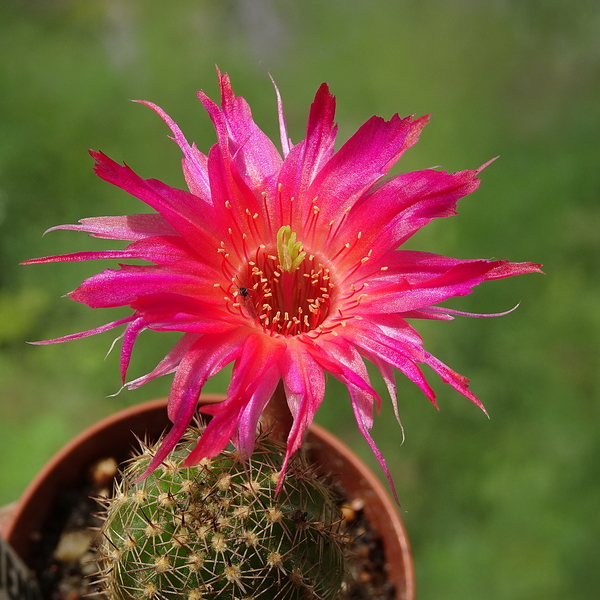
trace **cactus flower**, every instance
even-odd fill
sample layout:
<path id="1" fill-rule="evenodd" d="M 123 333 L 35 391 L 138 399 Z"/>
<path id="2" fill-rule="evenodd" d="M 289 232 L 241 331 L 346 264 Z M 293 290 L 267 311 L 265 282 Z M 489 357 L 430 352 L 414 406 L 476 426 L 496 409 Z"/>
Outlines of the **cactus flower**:
<path id="1" fill-rule="evenodd" d="M 411 322 L 417 319 L 452 319 L 457 312 L 438 305 L 447 299 L 468 294 L 483 281 L 539 271 L 540 265 L 486 259 L 464 260 L 398 248 L 419 229 L 436 218 L 455 215 L 457 200 L 478 188 L 481 168 L 451 173 L 434 168 L 383 178 L 405 151 L 415 144 L 429 117 L 371 117 L 336 151 L 334 147 L 337 130 L 334 120 L 335 101 L 326 84 L 320 86 L 310 109 L 305 139 L 294 145 L 288 137 L 280 97 L 277 91 L 281 152 L 254 122 L 247 101 L 233 93 L 228 75 L 220 75 L 221 106 L 199 91 L 198 96 L 214 124 L 218 142 L 205 154 L 187 140 L 175 122 L 159 106 L 143 101 L 165 121 L 182 152 L 183 171 L 189 191 L 180 190 L 153 179 L 144 180 L 125 165 L 118 164 L 100 152 L 92 152 L 96 175 L 144 201 L 155 213 L 87 218 L 76 224 L 51 228 L 89 232 L 94 237 L 132 242 L 124 250 L 83 252 L 28 260 L 26 264 L 97 259 L 142 259 L 150 264 L 124 264 L 89 277 L 68 296 L 93 308 L 130 306 L 131 315 L 94 329 L 39 343 L 45 344 L 78 339 L 125 325 L 119 366 L 124 385 L 132 390 L 159 376 L 174 373 L 167 410 L 173 426 L 147 471 L 155 469 L 181 437 L 196 411 L 198 397 L 207 379 L 232 362 L 232 376 L 225 401 L 201 408 L 213 418 L 186 460 L 188 465 L 219 454 L 231 439 L 244 456 L 252 454 L 258 420 L 281 381 L 292 418 L 284 465 L 298 448 L 324 396 L 326 372 L 345 384 L 359 429 L 378 458 L 389 480 L 386 464 L 369 433 L 380 398 L 371 383 L 364 360 L 372 362 L 382 375 L 397 415 L 393 366 L 411 379 L 435 405 L 435 396 L 419 366 L 424 363 L 466 398 L 483 408 L 464 378 L 426 351 Z M 152 372 L 127 382 L 126 375 L 134 342 L 145 329 L 182 332 L 182 337 Z"/>

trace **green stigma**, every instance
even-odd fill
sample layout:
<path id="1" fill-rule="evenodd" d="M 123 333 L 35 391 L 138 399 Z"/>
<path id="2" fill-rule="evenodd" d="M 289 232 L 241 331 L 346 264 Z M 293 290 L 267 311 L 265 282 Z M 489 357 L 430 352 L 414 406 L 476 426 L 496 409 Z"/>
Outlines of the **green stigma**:
<path id="1" fill-rule="evenodd" d="M 291 232 L 291 227 L 288 225 L 280 228 L 277 234 L 277 253 L 280 268 L 284 271 L 292 272 L 299 268 L 307 253 L 302 250 L 302 242 L 296 242 L 296 233 Z"/>

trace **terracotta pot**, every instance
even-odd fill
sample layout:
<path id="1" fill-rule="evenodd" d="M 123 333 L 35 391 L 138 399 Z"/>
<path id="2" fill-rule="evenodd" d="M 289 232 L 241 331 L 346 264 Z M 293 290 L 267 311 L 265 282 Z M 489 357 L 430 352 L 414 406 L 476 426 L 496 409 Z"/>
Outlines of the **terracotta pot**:
<path id="1" fill-rule="evenodd" d="M 75 487 L 84 480 L 88 466 L 102 457 L 113 456 L 120 461 L 126 459 L 137 445 L 134 435 L 156 440 L 170 425 L 167 416 L 165 398 L 140 404 L 113 414 L 90 427 L 71 441 L 50 460 L 25 491 L 5 524 L 4 536 L 26 563 L 30 564 L 40 537 L 40 532 L 53 511 L 53 504 L 60 491 Z M 384 546 L 389 580 L 395 585 L 397 600 L 415 600 L 414 568 L 407 534 L 393 502 L 380 482 L 367 466 L 343 443 L 318 425 L 312 425 L 305 445 L 313 461 L 321 465 L 324 472 L 336 477 L 350 501 L 357 499 L 364 503 L 364 514 L 374 531 L 381 537 Z M 206 403 L 220 401 L 224 397 L 216 395 L 204 395 L 200 401 Z"/>

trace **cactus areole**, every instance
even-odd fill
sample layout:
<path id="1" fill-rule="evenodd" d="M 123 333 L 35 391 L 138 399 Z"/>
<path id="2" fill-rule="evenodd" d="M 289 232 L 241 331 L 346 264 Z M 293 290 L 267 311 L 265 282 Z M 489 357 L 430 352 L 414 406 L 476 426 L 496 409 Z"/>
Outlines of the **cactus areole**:
<path id="1" fill-rule="evenodd" d="M 108 501 L 106 519 L 101 532 L 102 584 L 111 600 L 178 599 L 190 600 L 279 599 L 289 600 L 310 598 L 328 600 L 337 596 L 345 577 L 344 536 L 339 530 L 341 519 L 334 497 L 300 453 L 294 456 L 280 491 L 276 493 L 285 449 L 278 443 L 262 435 L 251 458 L 244 463 L 236 450 L 226 450 L 218 456 L 191 467 L 180 466 L 198 438 L 198 430 L 191 429 L 163 463 L 147 478 L 139 480 L 159 446 L 149 447 L 131 461 L 112 500 Z"/>

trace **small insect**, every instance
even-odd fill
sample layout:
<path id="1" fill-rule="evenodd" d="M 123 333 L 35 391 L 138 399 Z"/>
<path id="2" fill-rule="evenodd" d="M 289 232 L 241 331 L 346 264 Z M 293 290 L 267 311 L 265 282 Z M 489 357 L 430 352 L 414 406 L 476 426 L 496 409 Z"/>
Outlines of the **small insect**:
<path id="1" fill-rule="evenodd" d="M 251 294 L 252 290 L 249 288 L 238 284 L 234 282 L 234 284 L 238 291 L 240 296 L 242 296 L 244 304 L 245 304 L 248 298 L 251 298 Z M 239 283 L 239 278 L 236 274 L 236 279 L 237 279 Z"/>
<path id="2" fill-rule="evenodd" d="M 257 314 L 255 306 L 252 300 L 251 292 L 252 290 L 246 287 L 236 285 L 240 295 L 243 300 L 243 304 L 249 314 L 253 319 L 257 319 Z"/>

